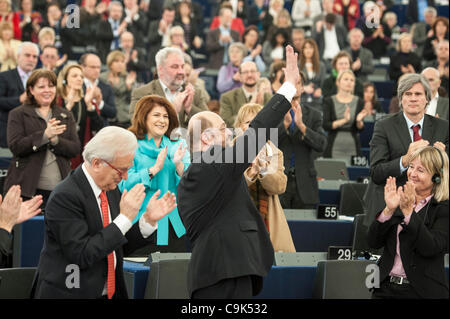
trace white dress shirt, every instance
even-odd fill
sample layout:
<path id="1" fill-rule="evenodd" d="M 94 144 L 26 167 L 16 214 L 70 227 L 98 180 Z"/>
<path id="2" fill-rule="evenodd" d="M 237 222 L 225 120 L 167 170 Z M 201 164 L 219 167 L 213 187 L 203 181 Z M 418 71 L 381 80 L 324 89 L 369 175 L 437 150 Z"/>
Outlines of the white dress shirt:
<path id="1" fill-rule="evenodd" d="M 437 104 L 439 96 L 438 91 L 436 94 L 429 103 L 426 109 L 426 114 L 433 116 L 436 116 L 437 106 Z"/>
<path id="2" fill-rule="evenodd" d="M 323 28 L 324 36 L 324 44 L 325 46 L 323 55 L 323 59 L 333 59 L 340 51 L 340 50 L 337 38 L 336 31 L 335 27 L 333 25 L 333 29 L 329 30 L 325 27 Z"/>
<path id="3" fill-rule="evenodd" d="M 102 191 L 95 182 L 91 175 L 89 173 L 86 168 L 86 163 L 82 163 L 82 169 L 87 179 L 96 199 L 99 210 L 100 216 L 103 223 L 103 217 L 102 213 L 101 206 L 100 194 Z M 132 225 L 131 221 L 123 214 L 119 214 L 111 223 L 115 223 L 124 236 L 131 229 Z M 155 227 L 145 221 L 144 217 L 142 216 L 139 221 L 139 225 L 142 236 L 146 238 L 152 234 L 157 228 L 157 223 Z M 114 262 L 114 268 L 116 268 L 117 261 L 115 252 L 113 250 Z M 107 286 L 105 280 L 105 285 L 103 291 L 103 295 L 107 295 Z M 111 222 L 111 214 L 110 209 L 108 204 L 108 209 L 109 219 Z"/>

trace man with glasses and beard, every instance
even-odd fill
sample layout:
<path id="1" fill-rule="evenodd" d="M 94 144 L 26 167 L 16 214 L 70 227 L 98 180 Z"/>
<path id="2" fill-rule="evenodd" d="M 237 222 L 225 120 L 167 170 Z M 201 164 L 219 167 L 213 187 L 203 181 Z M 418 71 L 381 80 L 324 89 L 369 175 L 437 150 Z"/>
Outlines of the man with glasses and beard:
<path id="1" fill-rule="evenodd" d="M 240 65 L 239 70 L 240 81 L 242 82 L 242 87 L 234 89 L 222 95 L 220 99 L 220 115 L 224 120 L 228 128 L 233 126 L 236 116 L 241 106 L 251 101 L 257 94 L 256 85 L 260 77 L 260 74 L 255 63 L 251 61 L 247 61 Z M 268 93 L 265 93 L 264 98 L 264 105 L 268 102 L 272 95 Z"/>

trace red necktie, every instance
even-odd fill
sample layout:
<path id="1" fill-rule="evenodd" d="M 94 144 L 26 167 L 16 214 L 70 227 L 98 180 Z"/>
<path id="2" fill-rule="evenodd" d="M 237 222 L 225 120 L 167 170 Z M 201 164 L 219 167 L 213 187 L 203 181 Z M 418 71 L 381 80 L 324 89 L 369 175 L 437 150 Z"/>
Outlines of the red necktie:
<path id="1" fill-rule="evenodd" d="M 422 138 L 419 133 L 420 127 L 420 125 L 418 124 L 416 125 L 414 125 L 411 127 L 413 131 L 413 140 L 414 142 L 422 139 Z"/>
<path id="2" fill-rule="evenodd" d="M 113 253 L 111 253 L 106 257 L 108 257 L 108 261 L 107 284 L 107 295 L 108 299 L 111 299 L 115 292 L 115 276 L 114 261 L 114 257 Z M 100 194 L 101 204 L 101 208 L 103 219 L 103 223 L 104 227 L 108 226 L 110 222 L 109 219 L 108 206 L 108 202 L 106 194 L 103 190 Z"/>

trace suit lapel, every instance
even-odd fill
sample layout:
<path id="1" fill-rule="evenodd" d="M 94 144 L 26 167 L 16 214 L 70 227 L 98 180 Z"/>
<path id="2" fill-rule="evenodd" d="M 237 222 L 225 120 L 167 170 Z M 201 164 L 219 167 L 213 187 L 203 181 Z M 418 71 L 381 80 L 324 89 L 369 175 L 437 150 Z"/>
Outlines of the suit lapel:
<path id="1" fill-rule="evenodd" d="M 245 94 L 242 88 L 238 88 L 240 89 L 237 89 L 236 101 L 236 105 L 233 106 L 234 112 L 236 114 L 237 114 L 242 105 L 246 104 L 247 102 Z"/>
<path id="2" fill-rule="evenodd" d="M 448 100 L 444 99 L 441 97 L 439 97 L 437 103 L 436 113 L 438 114 L 440 118 L 444 118 L 445 120 L 445 114 L 447 114 L 446 109 L 448 109 L 449 105 L 448 104 Z"/>
<path id="3" fill-rule="evenodd" d="M 25 89 L 22 82 L 18 69 L 16 68 L 14 73 L 15 73 L 16 82 L 17 82 L 19 89 L 20 87 L 22 92 L 26 90 Z"/>
<path id="4" fill-rule="evenodd" d="M 396 125 L 394 125 L 394 129 L 396 132 L 398 136 L 404 147 L 404 150 L 407 151 L 411 142 L 411 139 L 408 127 L 406 121 L 403 116 L 403 112 L 399 112 L 396 116 Z"/>
<path id="5" fill-rule="evenodd" d="M 95 229 L 103 229 L 103 223 L 101 217 L 101 213 L 98 206 L 94 193 L 80 165 L 73 173 L 73 178 L 74 176 L 75 181 L 78 185 L 80 190 L 83 194 L 83 198 L 87 209 L 86 212 L 86 218 L 94 223 Z"/>
<path id="6" fill-rule="evenodd" d="M 429 115 L 425 114 L 424 117 L 423 125 L 422 136 L 423 139 L 429 141 L 432 145 L 433 143 L 433 137 L 435 136 L 434 131 L 434 127 L 433 127 L 431 119 Z"/>

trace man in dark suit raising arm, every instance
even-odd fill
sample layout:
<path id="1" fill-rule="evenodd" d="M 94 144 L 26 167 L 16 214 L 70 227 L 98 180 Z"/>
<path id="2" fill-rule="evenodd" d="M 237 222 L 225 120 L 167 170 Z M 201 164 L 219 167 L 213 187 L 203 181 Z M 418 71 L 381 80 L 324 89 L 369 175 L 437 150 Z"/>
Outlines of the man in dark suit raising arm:
<path id="1" fill-rule="evenodd" d="M 167 193 L 158 200 L 159 191 L 151 198 L 144 214 L 139 221 L 132 225 L 132 221 L 136 216 L 145 197 L 145 188 L 143 184 L 138 184 L 129 191 L 121 194 L 116 186 L 121 180 L 128 178 L 128 169 L 133 163 L 134 153 L 137 148 L 137 139 L 130 131 L 117 127 L 112 126 L 101 129 L 86 145 L 83 153 L 84 163 L 55 188 L 50 197 L 45 210 L 45 239 L 37 272 L 36 298 L 109 298 L 128 298 L 123 273 L 123 252 L 132 251 L 148 243 L 157 227 L 157 221 L 175 208 L 175 196 Z M 67 277 L 72 274 L 72 279 Z"/>
<path id="2" fill-rule="evenodd" d="M 236 139 L 234 146 L 228 146 L 227 139 L 232 136 L 223 119 L 213 112 L 200 112 L 193 116 L 189 122 L 188 128 L 192 153 L 192 163 L 183 175 L 178 187 L 178 202 L 179 212 L 187 231 L 187 235 L 191 243 L 192 253 L 188 271 L 188 292 L 192 298 L 249 298 L 259 293 L 262 287 L 263 276 L 271 269 L 274 251 L 267 231 L 258 211 L 250 198 L 247 185 L 242 173 L 252 162 L 269 137 L 270 127 L 276 129 L 291 106 L 291 101 L 296 92 L 295 86 L 299 80 L 299 73 L 297 65 L 297 56 L 290 45 L 286 47 L 286 56 L 285 83 L 253 120 L 244 135 Z"/>

